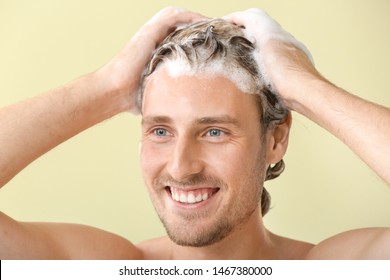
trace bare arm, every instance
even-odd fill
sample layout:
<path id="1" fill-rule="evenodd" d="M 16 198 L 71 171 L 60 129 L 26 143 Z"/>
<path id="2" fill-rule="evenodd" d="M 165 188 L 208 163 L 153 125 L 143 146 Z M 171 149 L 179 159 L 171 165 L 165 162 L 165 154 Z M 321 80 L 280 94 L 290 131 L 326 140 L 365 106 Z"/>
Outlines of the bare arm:
<path id="1" fill-rule="evenodd" d="M 0 212 L 0 259 L 140 259 L 141 255 L 138 249 L 132 243 L 125 239 L 112 233 L 84 225 L 72 224 L 48 223 L 26 223 L 16 221 Z"/>
<path id="2" fill-rule="evenodd" d="M 288 108 L 304 115 L 336 136 L 349 147 L 381 177 L 390 185 L 390 110 L 357 97 L 332 84 L 319 74 L 309 59 L 310 55 L 305 47 L 286 32 L 264 12 L 256 9 L 252 9 L 245 12 L 240 12 L 227 16 L 226 19 L 246 28 L 247 32 L 253 35 L 261 51 L 260 64 L 271 86 L 281 97 Z M 337 235 L 322 242 L 313 249 L 307 258 L 322 259 L 388 259 L 390 254 L 389 247 L 390 233 L 388 228 L 372 228 L 355 230 Z"/>
<path id="3" fill-rule="evenodd" d="M 0 109 L 0 187 L 4 185 L 32 161 L 59 144 L 93 125 L 124 111 L 139 112 L 135 102 L 139 78 L 143 69 L 155 47 L 176 25 L 193 21 L 200 18 L 200 15 L 173 8 L 168 8 L 163 10 L 146 23 L 123 50 L 107 64 L 100 69 L 84 76 L 64 86 L 26 101 L 4 108 Z"/>
<path id="4" fill-rule="evenodd" d="M 297 96 L 293 109 L 309 118 L 333 134 L 341 140 L 348 146 L 390 186 L 390 109 L 367 101 L 351 94 L 342 89 L 337 87 L 326 81 L 325 80 L 314 80 L 304 82 L 308 84 L 302 92 L 306 97 Z M 316 91 L 316 95 L 310 96 L 313 91 Z"/>
<path id="5" fill-rule="evenodd" d="M 160 41 L 179 24 L 188 23 L 201 19 L 200 15 L 174 8 L 167 8 L 155 15 L 150 21 L 146 23 L 121 52 L 99 70 L 81 77 L 64 86 L 26 101 L 4 108 L 0 110 L 0 187 L 3 186 L 25 167 L 40 156 L 61 143 L 90 127 L 121 112 L 130 111 L 137 114 L 136 100 L 139 78 L 152 52 Z M 105 258 L 128 258 L 136 255 L 135 248 L 131 243 L 117 236 L 100 230 L 78 225 L 51 224 L 39 223 L 21 223 L 16 221 L 0 212 L 0 259 L 19 258 Z M 129 250 L 125 254 L 123 249 Z"/>
<path id="6" fill-rule="evenodd" d="M 75 80 L 67 85 L 31 99 L 2 109 L 0 111 L 0 186 L 4 185 L 21 170 L 38 157 L 59 144 L 87 128 L 122 111 L 126 110 L 130 107 L 129 94 L 125 91 L 105 89 L 96 83 L 99 79 L 98 73 L 92 73 Z"/>
<path id="7" fill-rule="evenodd" d="M 245 12 L 240 12 L 227 16 L 226 19 L 246 28 L 247 32 L 254 37 L 262 52 L 260 63 L 265 70 L 264 72 L 274 88 L 280 95 L 288 108 L 304 115 L 336 136 L 348 146 L 382 178 L 390 184 L 390 128 L 390 110 L 384 107 L 359 98 L 332 84 L 319 74 L 310 61 L 307 49 L 279 26 L 275 21 L 262 11 L 256 9 L 252 9 Z"/>
<path id="8" fill-rule="evenodd" d="M 386 260 L 390 259 L 390 252 L 388 249 L 390 245 L 390 229 L 386 228 L 365 228 L 363 229 L 353 230 L 342 233 L 325 240 L 321 242 L 311 250 L 307 256 L 308 259 L 333 259 L 337 260 L 344 259 L 358 259 L 362 260 L 373 259 L 382 259 Z"/>

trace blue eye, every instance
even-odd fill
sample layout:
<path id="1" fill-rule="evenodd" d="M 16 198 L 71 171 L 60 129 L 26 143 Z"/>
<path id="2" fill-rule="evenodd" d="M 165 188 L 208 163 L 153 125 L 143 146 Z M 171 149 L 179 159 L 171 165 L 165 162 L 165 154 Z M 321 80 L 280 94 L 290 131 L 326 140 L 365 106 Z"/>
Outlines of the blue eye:
<path id="1" fill-rule="evenodd" d="M 158 128 L 154 130 L 154 134 L 157 136 L 161 137 L 163 136 L 167 136 L 167 130 L 162 128 Z"/>
<path id="2" fill-rule="evenodd" d="M 220 130 L 218 129 L 212 129 L 208 131 L 208 135 L 212 137 L 217 137 L 222 135 L 220 134 L 224 133 Z"/>

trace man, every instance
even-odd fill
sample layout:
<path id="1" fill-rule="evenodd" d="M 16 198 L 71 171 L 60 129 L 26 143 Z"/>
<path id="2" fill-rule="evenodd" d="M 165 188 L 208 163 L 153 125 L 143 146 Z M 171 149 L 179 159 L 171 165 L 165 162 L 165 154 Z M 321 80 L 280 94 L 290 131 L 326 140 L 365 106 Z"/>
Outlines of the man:
<path id="1" fill-rule="evenodd" d="M 232 14 L 224 19 L 245 28 L 245 37 L 238 28 L 230 27 L 238 34 L 226 40 L 239 55 L 243 48 L 253 58 L 248 65 L 256 66 L 249 72 L 240 65 L 231 64 L 222 59 L 231 52 L 214 40 L 212 27 L 205 31 L 203 40 L 195 39 L 189 48 L 179 50 L 175 44 L 159 47 L 153 57 L 141 85 L 142 96 L 137 104 L 137 93 L 141 73 L 156 45 L 178 25 L 200 21 L 202 17 L 194 13 L 168 8 L 159 13 L 138 32 L 122 52 L 102 68 L 48 94 L 0 110 L 1 151 L 0 182 L 2 186 L 32 161 L 55 146 L 91 126 L 123 111 L 142 112 L 142 131 L 141 164 L 143 175 L 154 205 L 169 235 L 135 245 L 120 237 L 97 229 L 79 225 L 17 222 L 4 214 L 0 215 L 0 258 L 5 259 L 19 258 L 36 259 L 99 259 L 133 258 L 138 259 L 292 259 L 319 258 L 389 258 L 390 230 L 383 228 L 362 229 L 338 235 L 315 246 L 275 235 L 265 229 L 261 217 L 267 210 L 267 196 L 263 188 L 264 180 L 277 176 L 282 169 L 281 161 L 287 146 L 291 117 L 286 108 L 299 112 L 321 125 L 342 140 L 388 183 L 390 162 L 388 158 L 390 133 L 389 128 L 390 110 L 357 98 L 326 81 L 315 69 L 300 45 L 263 12 L 254 10 Z M 202 45 L 209 47 L 214 45 L 218 63 L 211 62 L 214 58 L 203 48 L 196 54 L 195 49 Z M 269 112 L 270 107 L 280 109 L 276 115 Z M 197 56 L 207 60 L 192 64 Z M 189 62 L 182 60 L 188 56 Z"/>

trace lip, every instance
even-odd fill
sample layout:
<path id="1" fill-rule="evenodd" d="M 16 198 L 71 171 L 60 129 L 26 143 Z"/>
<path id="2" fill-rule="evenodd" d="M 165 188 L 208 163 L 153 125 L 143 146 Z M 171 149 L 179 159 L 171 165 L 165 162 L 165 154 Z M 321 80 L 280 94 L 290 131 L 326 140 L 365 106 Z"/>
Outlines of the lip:
<path id="1" fill-rule="evenodd" d="M 182 209 L 185 209 L 192 210 L 205 207 L 209 204 L 210 204 L 216 199 L 218 194 L 220 190 L 219 188 L 212 188 L 215 189 L 212 194 L 208 199 L 200 201 L 201 202 L 191 203 L 185 203 L 178 201 L 177 201 L 172 198 L 172 194 L 170 190 L 170 186 L 165 186 L 165 190 L 170 202 L 176 207 L 178 207 Z M 183 188 L 183 190 L 188 191 L 192 191 L 201 189 L 198 187 L 189 187 L 187 188 Z"/>

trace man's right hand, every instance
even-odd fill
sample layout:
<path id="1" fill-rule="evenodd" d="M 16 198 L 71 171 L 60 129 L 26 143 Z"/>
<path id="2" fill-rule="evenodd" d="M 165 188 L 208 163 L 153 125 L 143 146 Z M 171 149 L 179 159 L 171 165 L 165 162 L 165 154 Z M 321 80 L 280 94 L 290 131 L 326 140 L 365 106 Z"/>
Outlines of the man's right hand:
<path id="1" fill-rule="evenodd" d="M 198 14 L 176 8 L 166 8 L 154 16 L 150 21 L 146 23 L 121 52 L 99 70 L 84 76 L 64 86 L 42 95 L 9 107 L 0 109 L 0 135 L 7 135 L 7 137 L 0 137 L 0 187 L 4 185 L 21 170 L 37 158 L 56 146 L 84 130 L 121 112 L 128 111 L 139 114 L 139 110 L 136 105 L 138 84 L 143 70 L 156 46 L 174 29 L 179 25 L 193 22 L 203 18 Z"/>
<path id="2" fill-rule="evenodd" d="M 85 75 L 66 85 L 20 103 L 0 109 L 0 188 L 4 185 L 25 167 L 37 158 L 56 146 L 84 130 L 123 111 L 131 111 L 136 112 L 135 103 L 140 76 L 157 44 L 161 42 L 167 34 L 180 24 L 190 23 L 202 17 L 200 15 L 175 8 L 166 8 L 159 13 L 143 26 L 124 49 L 108 63 L 100 69 L 90 74 Z M 93 259 L 140 258 L 140 251 L 132 244 L 123 238 L 101 230 L 81 225 L 40 223 L 21 223 L 0 212 L 0 259 Z"/>
<path id="3" fill-rule="evenodd" d="M 173 7 L 169 7 L 160 11 L 147 22 L 133 37 L 123 50 L 108 63 L 96 72 L 106 87 L 110 90 L 123 91 L 129 94 L 130 98 L 127 110 L 135 114 L 140 113 L 140 108 L 138 108 L 136 103 L 137 97 L 138 84 L 143 70 L 147 64 L 153 51 L 163 40 L 166 36 L 180 25 L 192 23 L 205 18 L 199 14 Z"/>

